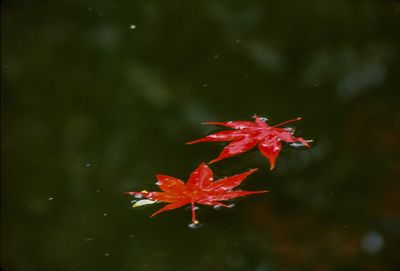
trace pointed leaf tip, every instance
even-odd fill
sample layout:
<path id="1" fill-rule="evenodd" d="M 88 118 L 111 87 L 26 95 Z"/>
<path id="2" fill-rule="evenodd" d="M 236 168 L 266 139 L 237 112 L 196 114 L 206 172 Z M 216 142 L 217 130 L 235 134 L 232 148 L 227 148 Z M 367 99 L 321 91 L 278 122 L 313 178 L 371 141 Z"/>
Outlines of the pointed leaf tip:
<path id="1" fill-rule="evenodd" d="M 214 124 L 219 122 L 206 121 L 201 123 L 202 124 L 206 124 L 206 125 L 210 124 Z"/>
<path id="2" fill-rule="evenodd" d="M 206 163 L 208 164 L 212 164 L 218 162 L 220 160 L 222 160 L 217 158 L 212 160 L 208 162 Z"/>
<path id="3" fill-rule="evenodd" d="M 224 157 L 218 157 L 212 160 L 207 163 L 208 164 L 210 165 L 220 161 L 226 158 Z"/>
<path id="4" fill-rule="evenodd" d="M 200 140 L 194 140 L 192 141 L 187 142 L 184 144 L 189 145 L 201 142 Z"/>

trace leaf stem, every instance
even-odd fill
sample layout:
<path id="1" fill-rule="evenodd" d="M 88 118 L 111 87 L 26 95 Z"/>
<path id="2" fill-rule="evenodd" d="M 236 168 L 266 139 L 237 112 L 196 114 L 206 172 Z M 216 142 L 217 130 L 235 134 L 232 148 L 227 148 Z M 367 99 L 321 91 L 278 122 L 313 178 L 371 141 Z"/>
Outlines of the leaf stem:
<path id="1" fill-rule="evenodd" d="M 191 202 L 192 218 L 192 223 L 194 224 L 198 224 L 199 222 L 196 218 L 195 205 L 193 201 Z"/>

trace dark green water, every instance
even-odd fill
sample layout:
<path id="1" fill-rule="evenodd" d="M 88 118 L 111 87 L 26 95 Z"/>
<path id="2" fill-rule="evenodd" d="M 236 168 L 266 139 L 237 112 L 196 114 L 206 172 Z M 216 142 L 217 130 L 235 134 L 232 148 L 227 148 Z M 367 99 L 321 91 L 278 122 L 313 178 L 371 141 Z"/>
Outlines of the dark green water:
<path id="1" fill-rule="evenodd" d="M 1 236 L 1 265 L 5 271 L 87 270 L 193 271 L 252 270 L 256 271 L 295 270 L 398 270 L 400 266 L 400 159 L 399 52 L 400 2 L 395 0 L 335 1 L 189 1 L 73 1 L 2 1 L 1 34 L 2 143 Z M 128 198 L 121 195 L 124 191 L 156 190 L 154 174 L 163 173 L 185 179 L 198 164 L 216 157 L 225 144 L 209 143 L 185 146 L 185 142 L 202 137 L 217 128 L 201 125 L 201 121 L 247 120 L 255 113 L 269 118 L 272 124 L 300 116 L 304 119 L 296 124 L 298 135 L 315 141 L 311 150 L 285 149 L 278 158 L 276 170 L 270 172 L 266 161 L 257 150 L 211 165 L 217 176 L 232 175 L 257 166 L 260 170 L 243 184 L 242 189 L 269 189 L 270 193 L 235 200 L 235 208 L 218 210 L 208 207 L 200 207 L 201 229 L 189 229 L 190 210 L 183 208 L 148 218 L 160 205 L 132 209 Z"/>

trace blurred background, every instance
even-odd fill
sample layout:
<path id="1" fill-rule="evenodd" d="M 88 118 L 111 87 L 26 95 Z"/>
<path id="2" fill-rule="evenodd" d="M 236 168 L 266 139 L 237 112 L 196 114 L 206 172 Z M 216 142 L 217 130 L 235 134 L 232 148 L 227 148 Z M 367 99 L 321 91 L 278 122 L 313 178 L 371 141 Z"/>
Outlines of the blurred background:
<path id="1" fill-rule="evenodd" d="M 1 138 L 1 265 L 5 271 L 34 270 L 80 270 L 197 271 L 252 270 L 256 271 L 295 270 L 398 270 L 400 266 L 400 161 L 399 50 L 400 2 L 393 0 L 334 1 L 322 0 L 294 1 L 99 1 L 20 1 L 1 2 Z M 188 146 L 184 143 L 218 131 L 219 127 L 200 125 L 204 121 L 250 120 L 253 113 L 266 117 L 271 125 L 300 116 L 304 119 L 293 124 L 297 135 L 314 141 L 312 149 L 292 149 L 287 146 L 278 159 L 276 169 L 271 172 L 267 161 L 257 150 L 216 163 L 211 166 L 217 177 L 235 174 L 254 167 L 260 169 L 243 184 L 242 189 L 269 189 L 270 193 L 234 200 L 234 208 L 217 210 L 202 205 L 198 213 L 202 228 L 190 229 L 190 210 L 183 208 L 148 218 L 160 205 L 131 209 L 130 198 L 120 194 L 126 191 L 157 190 L 154 174 L 162 173 L 186 180 L 199 163 L 216 157 L 226 144 L 206 143 Z"/>

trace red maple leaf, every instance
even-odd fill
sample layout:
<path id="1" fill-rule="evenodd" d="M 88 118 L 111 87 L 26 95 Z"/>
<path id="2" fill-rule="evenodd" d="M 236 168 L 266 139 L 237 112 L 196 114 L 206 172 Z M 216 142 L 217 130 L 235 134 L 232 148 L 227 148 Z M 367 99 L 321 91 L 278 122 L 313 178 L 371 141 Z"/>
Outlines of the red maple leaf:
<path id="1" fill-rule="evenodd" d="M 310 147 L 309 143 L 302 138 L 293 136 L 294 129 L 290 128 L 276 128 L 279 126 L 295 121 L 301 120 L 300 117 L 292 120 L 286 121 L 274 126 L 270 126 L 262 119 L 254 115 L 255 122 L 247 121 L 212 122 L 205 122 L 202 124 L 213 124 L 232 128 L 235 130 L 227 130 L 215 133 L 194 141 L 189 142 L 185 144 L 192 144 L 201 142 L 216 141 L 231 141 L 216 159 L 209 161 L 210 164 L 232 156 L 240 154 L 249 150 L 257 145 L 260 151 L 269 161 L 271 171 L 275 166 L 275 162 L 282 148 L 281 141 L 292 143 L 295 142 L 299 142 L 305 146 Z"/>
<path id="2" fill-rule="evenodd" d="M 145 191 L 137 192 L 128 192 L 124 194 L 134 195 L 139 198 L 147 198 L 138 201 L 132 206 L 135 207 L 160 202 L 169 203 L 150 216 L 152 217 L 162 212 L 172 210 L 186 205 L 191 204 L 192 216 L 192 222 L 194 226 L 199 223 L 196 217 L 196 211 L 195 203 L 199 204 L 223 207 L 230 207 L 220 202 L 231 199 L 252 194 L 263 193 L 268 191 L 250 191 L 232 190 L 239 185 L 251 174 L 258 169 L 251 169 L 246 172 L 232 176 L 223 178 L 214 182 L 213 172 L 205 163 L 201 163 L 199 167 L 193 171 L 186 183 L 177 178 L 165 175 L 156 175 L 157 180 L 157 184 L 163 192 L 149 192 Z"/>

